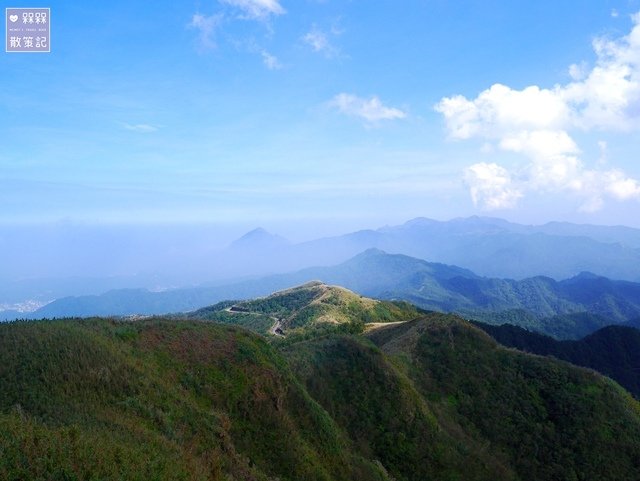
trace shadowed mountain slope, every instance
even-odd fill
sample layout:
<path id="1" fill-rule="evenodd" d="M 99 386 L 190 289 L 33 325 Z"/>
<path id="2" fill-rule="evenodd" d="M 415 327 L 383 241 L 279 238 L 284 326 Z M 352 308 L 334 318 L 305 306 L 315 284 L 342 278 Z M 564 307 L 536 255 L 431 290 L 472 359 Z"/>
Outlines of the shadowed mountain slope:
<path id="1" fill-rule="evenodd" d="M 494 456 L 503 457 L 521 480 L 585 479 L 636 480 L 640 477 L 640 460 L 638 456 L 640 428 L 638 403 L 615 383 L 593 372 L 547 358 L 529 355 L 503 348 L 481 330 L 453 316 L 431 314 L 422 319 L 395 326 L 384 327 L 369 333 L 369 338 L 388 356 L 404 368 L 417 390 L 424 396 L 441 419 L 452 419 L 458 422 L 466 432 L 485 440 Z"/>
<path id="2" fill-rule="evenodd" d="M 615 380 L 637 397 L 640 397 L 640 330 L 625 326 L 610 326 L 600 329 L 578 341 L 558 341 L 552 338 L 508 324 L 496 326 L 479 323 L 474 323 L 503 345 L 536 354 L 555 357 L 577 365 L 591 368 Z"/>

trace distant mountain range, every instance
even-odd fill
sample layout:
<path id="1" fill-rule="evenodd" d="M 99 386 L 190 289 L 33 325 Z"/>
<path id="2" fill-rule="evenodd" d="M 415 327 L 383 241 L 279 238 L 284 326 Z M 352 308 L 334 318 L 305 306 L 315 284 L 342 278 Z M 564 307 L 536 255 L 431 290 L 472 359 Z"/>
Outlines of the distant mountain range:
<path id="1" fill-rule="evenodd" d="M 291 280 L 320 279 L 328 283 L 343 286 L 361 294 L 375 298 L 408 301 L 424 309 L 458 313 L 467 317 L 493 323 L 509 322 L 559 338 L 577 339 L 607 325 L 624 323 L 640 317 L 640 284 L 626 281 L 614 281 L 588 273 L 583 273 L 570 279 L 558 281 L 545 277 L 528 278 L 520 281 L 479 277 L 469 270 L 453 266 L 432 263 L 402 255 L 392 255 L 376 249 L 371 249 L 335 267 L 309 269 L 297 272 Z"/>
<path id="2" fill-rule="evenodd" d="M 424 309 L 458 313 L 470 318 L 496 324 L 507 322 L 559 338 L 576 339 L 607 325 L 624 323 L 640 317 L 640 284 L 627 281 L 615 281 L 588 273 L 583 273 L 570 279 L 558 281 L 545 277 L 528 278 L 520 281 L 480 277 L 467 269 L 429 262 L 411 257 L 370 249 L 337 266 L 311 268 L 288 274 L 278 275 L 222 286 L 172 290 L 163 292 L 151 292 L 144 290 L 115 290 L 102 295 L 63 298 L 46 305 L 30 316 L 34 318 L 105 315 L 159 314 L 193 310 L 225 300 L 240 300 L 267 295 L 278 290 L 292 287 L 313 280 L 346 287 L 360 294 L 381 299 L 408 301 Z"/>
<path id="3" fill-rule="evenodd" d="M 613 279 L 640 281 L 640 230 L 618 226 L 596 226 L 565 223 L 551 223 L 538 226 L 521 225 L 494 218 L 482 217 L 471 217 L 442 221 L 420 218 L 414 219 L 402 225 L 358 232 L 296 244 L 291 244 L 261 229 L 245 236 L 220 255 L 230 260 L 238 253 L 237 243 L 242 246 L 237 272 L 250 273 L 249 265 L 264 272 L 285 272 L 313 265 L 333 265 L 346 260 L 369 248 L 377 248 L 390 253 L 404 254 L 429 261 L 461 266 L 483 276 L 520 279 L 543 275 L 559 280 L 571 277 L 585 271 Z"/>
<path id="4" fill-rule="evenodd" d="M 146 288 L 153 290 L 201 285 L 215 286 L 280 273 L 288 273 L 314 266 L 329 266 L 341 263 L 370 248 L 466 268 L 481 276 L 520 279 L 543 275 L 560 281 L 586 271 L 612 279 L 640 281 L 640 230 L 621 226 L 594 226 L 555 222 L 537 226 L 523 225 L 487 217 L 471 217 L 445 221 L 417 218 L 400 225 L 361 231 L 299 243 L 291 242 L 262 228 L 255 229 L 223 248 L 215 228 L 144 228 L 118 229 L 59 226 L 43 232 L 25 228 L 0 228 L 0 304 L 10 306 L 32 301 L 46 302 L 68 296 L 97 295 L 113 289 Z"/>

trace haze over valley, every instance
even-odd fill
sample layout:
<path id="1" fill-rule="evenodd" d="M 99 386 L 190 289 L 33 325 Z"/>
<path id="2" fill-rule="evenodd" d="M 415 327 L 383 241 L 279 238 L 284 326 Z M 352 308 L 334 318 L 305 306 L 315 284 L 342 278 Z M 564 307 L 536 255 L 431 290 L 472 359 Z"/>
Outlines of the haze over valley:
<path id="1" fill-rule="evenodd" d="M 131 1 L 87 2 L 52 0 L 46 8 L 6 8 L 6 51 L 0 54 L 0 481 L 640 481 L 640 13 L 640 0 L 592 0 L 585 2 L 292 0 Z"/>

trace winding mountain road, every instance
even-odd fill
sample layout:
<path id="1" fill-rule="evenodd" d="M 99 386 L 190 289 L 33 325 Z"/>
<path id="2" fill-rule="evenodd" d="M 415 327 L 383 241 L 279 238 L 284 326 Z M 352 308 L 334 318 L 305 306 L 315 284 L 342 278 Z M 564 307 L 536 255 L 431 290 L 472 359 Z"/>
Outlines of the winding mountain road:
<path id="1" fill-rule="evenodd" d="M 274 316 L 269 316 L 274 322 L 274 323 L 269 330 L 269 334 L 279 337 L 285 337 L 282 328 L 282 319 Z M 262 316 L 264 315 L 264 313 L 254 312 L 242 310 L 236 310 L 232 309 L 236 306 L 231 306 L 223 310 L 229 313 L 234 314 L 250 314 Z"/>

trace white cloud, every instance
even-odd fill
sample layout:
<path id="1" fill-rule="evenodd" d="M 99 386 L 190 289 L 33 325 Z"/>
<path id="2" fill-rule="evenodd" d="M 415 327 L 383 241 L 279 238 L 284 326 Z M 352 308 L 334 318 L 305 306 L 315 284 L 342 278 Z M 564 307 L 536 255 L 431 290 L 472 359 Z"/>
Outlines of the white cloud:
<path id="1" fill-rule="evenodd" d="M 146 124 L 128 124 L 126 123 L 122 126 L 127 130 L 140 133 L 149 133 L 156 132 L 159 128 L 152 125 Z"/>
<path id="2" fill-rule="evenodd" d="M 198 41 L 200 49 L 210 50 L 216 48 L 215 34 L 216 30 L 221 23 L 222 17 L 220 14 L 208 16 L 200 14 L 194 14 L 189 27 L 194 28 L 198 30 Z"/>
<path id="3" fill-rule="evenodd" d="M 502 167 L 494 163 L 479 163 L 469 167 L 465 170 L 464 177 L 465 182 L 469 187 L 473 202 L 477 205 L 483 205 L 490 209 L 501 209 L 514 207 L 522 194 L 513 184 L 510 173 Z"/>
<path id="4" fill-rule="evenodd" d="M 473 201 L 489 209 L 512 205 L 528 191 L 550 191 L 569 192 L 583 198 L 583 210 L 596 210 L 603 205 L 605 196 L 619 200 L 640 199 L 640 183 L 619 170 L 588 169 L 580 159 L 580 149 L 570 134 L 571 130 L 586 131 L 595 129 L 627 132 L 640 130 L 640 13 L 633 17 L 634 25 L 629 35 L 616 39 L 596 38 L 592 44 L 597 58 L 595 64 L 590 70 L 585 63 L 571 65 L 569 71 L 572 81 L 565 85 L 557 85 L 550 89 L 533 85 L 518 91 L 502 84 L 495 84 L 472 100 L 460 95 L 444 98 L 434 108 L 443 115 L 450 138 L 458 140 L 477 138 L 489 142 L 504 151 L 519 153 L 528 158 L 528 164 L 511 172 L 495 164 L 478 163 L 465 171 L 465 181 L 469 187 Z"/>
<path id="5" fill-rule="evenodd" d="M 220 0 L 221 2 L 237 8 L 242 12 L 243 17 L 253 19 L 262 20 L 266 19 L 272 15 L 281 15 L 287 12 L 285 10 L 280 4 L 279 0 Z"/>
<path id="6" fill-rule="evenodd" d="M 587 76 L 588 72 L 588 67 L 585 61 L 578 64 L 574 64 L 570 65 L 569 70 L 569 74 L 572 80 L 579 81 L 583 80 Z"/>
<path id="7" fill-rule="evenodd" d="M 488 138 L 498 138 L 508 132 L 521 129 L 549 128 L 562 126 L 568 120 L 570 112 L 566 104 L 552 91 L 533 86 L 518 91 L 501 84 L 496 84 L 484 91 L 474 100 L 469 100 L 460 95 L 442 99 L 435 107 L 437 111 L 443 114 L 451 137 L 458 139 L 466 139 L 478 136 Z"/>
<path id="8" fill-rule="evenodd" d="M 309 32 L 305 34 L 302 38 L 303 41 L 312 48 L 314 52 L 322 54 L 329 58 L 337 55 L 338 51 L 332 44 L 330 40 L 329 34 L 328 34 L 314 25 Z M 336 32 L 341 33 L 340 31 L 332 30 L 332 34 L 336 36 Z"/>
<path id="9" fill-rule="evenodd" d="M 272 55 L 266 51 L 262 51 L 261 53 L 263 60 L 264 65 L 270 70 L 277 70 L 282 68 L 282 66 L 278 59 L 278 58 L 273 55 Z"/>
<path id="10" fill-rule="evenodd" d="M 330 47 L 329 42 L 325 33 L 315 27 L 313 27 L 307 34 L 303 36 L 303 40 L 309 45 L 317 52 L 321 52 L 325 50 Z"/>
<path id="11" fill-rule="evenodd" d="M 540 130 L 538 131 L 523 131 L 511 136 L 505 136 L 497 145 L 503 150 L 523 154 L 533 161 L 528 167 L 529 181 L 532 187 L 540 190 L 551 189 L 575 189 L 574 182 L 580 173 L 581 165 L 577 156 L 579 149 L 571 137 L 565 131 Z"/>
<path id="12" fill-rule="evenodd" d="M 271 33 L 271 26 L 268 21 L 271 16 L 286 14 L 285 10 L 281 5 L 279 0 L 218 0 L 220 3 L 229 6 L 218 13 L 209 16 L 198 13 L 194 14 L 188 27 L 198 30 L 198 46 L 200 50 L 212 50 L 217 47 L 216 36 L 224 21 L 228 21 L 233 19 L 254 20 L 264 22 Z M 266 67 L 272 70 L 282 68 L 279 60 L 264 49 L 254 46 L 252 40 L 249 51 L 260 54 Z M 230 43 L 237 47 L 242 45 L 246 42 L 231 38 Z"/>
<path id="13" fill-rule="evenodd" d="M 389 120 L 402 119 L 406 117 L 406 113 L 398 108 L 389 107 L 384 105 L 377 96 L 373 96 L 369 99 L 361 98 L 351 94 L 344 93 L 340 93 L 333 98 L 329 104 L 330 105 L 346 115 L 358 117 L 370 123 L 376 123 L 383 120 Z"/>
<path id="14" fill-rule="evenodd" d="M 640 184 L 637 180 L 626 177 L 624 173 L 618 170 L 613 170 L 606 173 L 605 185 L 608 192 L 616 198 L 620 200 L 626 200 L 640 197 Z"/>

